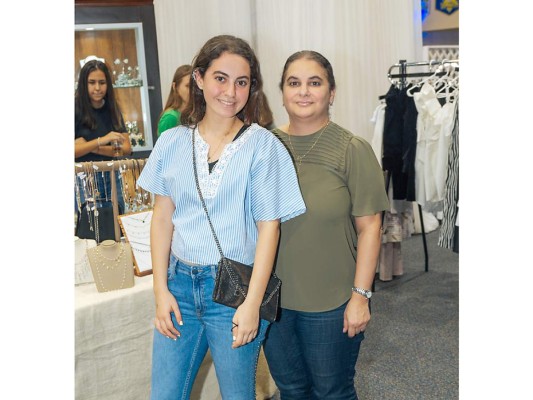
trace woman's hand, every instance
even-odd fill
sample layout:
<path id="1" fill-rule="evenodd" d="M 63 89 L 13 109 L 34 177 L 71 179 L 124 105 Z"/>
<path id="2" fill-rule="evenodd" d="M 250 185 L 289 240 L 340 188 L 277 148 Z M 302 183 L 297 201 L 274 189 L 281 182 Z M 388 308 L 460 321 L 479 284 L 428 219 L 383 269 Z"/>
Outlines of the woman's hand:
<path id="1" fill-rule="evenodd" d="M 356 271 L 353 286 L 363 288 L 370 288 L 372 284 L 375 274 L 378 256 L 381 244 L 381 236 L 380 232 L 381 222 L 381 213 L 376 213 L 371 215 L 355 217 L 355 225 L 358 238 L 357 248 Z M 348 303 L 344 313 L 343 333 L 347 333 L 350 338 L 365 330 L 370 319 L 369 300 L 360 294 L 352 292 L 351 298 Z"/>
<path id="2" fill-rule="evenodd" d="M 121 145 L 124 143 L 125 139 L 124 135 L 121 133 L 113 131 L 111 131 L 104 136 L 99 139 L 100 146 L 109 145 L 112 141 L 117 140 Z"/>
<path id="3" fill-rule="evenodd" d="M 365 330 L 370 319 L 371 318 L 368 304 L 369 300 L 354 292 L 346 307 L 344 314 L 343 333 L 347 333 L 349 337 L 353 337 L 357 334 Z"/>
<path id="4" fill-rule="evenodd" d="M 180 311 L 177 302 L 175 298 L 168 289 L 165 289 L 155 295 L 156 311 L 156 316 L 154 320 L 154 325 L 159 332 L 167 337 L 175 340 L 180 336 L 180 332 L 174 326 L 171 317 L 171 312 L 173 312 L 179 325 L 182 325 L 182 320 Z"/>
<path id="5" fill-rule="evenodd" d="M 257 335 L 259 326 L 259 308 L 246 300 L 237 309 L 232 320 L 233 324 L 232 330 L 234 339 L 232 346 L 234 349 L 247 344 L 254 340 Z"/>

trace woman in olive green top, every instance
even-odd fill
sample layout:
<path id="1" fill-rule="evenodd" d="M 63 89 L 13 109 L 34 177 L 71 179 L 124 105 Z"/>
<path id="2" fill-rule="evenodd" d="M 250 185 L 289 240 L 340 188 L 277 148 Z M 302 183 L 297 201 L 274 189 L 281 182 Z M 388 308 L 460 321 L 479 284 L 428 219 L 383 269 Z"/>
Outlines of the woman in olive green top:
<path id="1" fill-rule="evenodd" d="M 297 170 L 300 187 L 308 212 L 282 224 L 276 272 L 282 281 L 281 308 L 279 321 L 271 325 L 264 347 L 270 371 L 280 391 L 281 399 L 358 399 L 354 385 L 355 366 L 364 332 L 370 320 L 369 301 L 380 245 L 381 210 L 389 209 L 382 171 L 368 142 L 329 120 L 329 109 L 335 97 L 335 81 L 331 64 L 319 53 L 312 51 L 300 51 L 289 57 L 284 68 L 280 85 L 283 95 L 283 103 L 289 117 L 289 123 L 273 130 L 292 155 Z"/>
<path id="2" fill-rule="evenodd" d="M 189 99 L 189 86 L 191 77 L 192 69 L 191 65 L 182 65 L 176 69 L 172 82 L 172 84 L 167 101 L 158 123 L 158 137 L 163 132 L 180 124 L 181 111 L 186 107 Z"/>

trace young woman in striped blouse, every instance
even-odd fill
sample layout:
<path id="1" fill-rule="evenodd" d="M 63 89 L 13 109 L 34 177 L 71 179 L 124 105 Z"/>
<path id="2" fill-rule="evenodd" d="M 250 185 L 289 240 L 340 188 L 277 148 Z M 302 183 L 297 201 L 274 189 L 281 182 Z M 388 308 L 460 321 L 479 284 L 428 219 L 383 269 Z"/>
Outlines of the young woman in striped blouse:
<path id="1" fill-rule="evenodd" d="M 244 400 L 255 399 L 255 374 L 258 356 L 268 322 L 259 318 L 259 307 L 272 269 L 278 242 L 280 223 L 306 211 L 291 159 L 284 146 L 271 132 L 257 124 L 265 110 L 260 67 L 254 52 L 244 40 L 224 34 L 208 40 L 194 60 L 189 102 L 181 118 L 189 123 L 167 131 L 159 138 L 139 179 L 140 186 L 156 195 L 151 226 L 151 246 L 156 310 L 152 368 L 152 399 L 188 399 L 196 375 L 207 350 L 211 351 L 223 399 Z M 254 264 L 247 299 L 237 310 L 212 302 L 212 294 L 217 265 L 220 256 L 197 190 L 193 169 L 193 134 L 199 184 L 214 228 L 225 256 L 246 264 Z"/>

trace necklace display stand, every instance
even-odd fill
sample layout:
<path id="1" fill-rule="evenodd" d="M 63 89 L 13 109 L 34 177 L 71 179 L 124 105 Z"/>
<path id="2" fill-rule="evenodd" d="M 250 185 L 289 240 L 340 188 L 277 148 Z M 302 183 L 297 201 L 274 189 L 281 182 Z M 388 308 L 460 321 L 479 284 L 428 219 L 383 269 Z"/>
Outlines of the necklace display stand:
<path id="1" fill-rule="evenodd" d="M 133 252 L 134 272 L 136 276 L 143 276 L 152 273 L 151 251 L 150 240 L 150 230 L 153 211 L 149 210 L 125 215 L 119 215 L 119 222 L 125 237 Z"/>
<path id="2" fill-rule="evenodd" d="M 112 220 L 112 226 L 109 230 L 114 230 L 114 237 L 99 238 L 100 240 L 107 239 L 113 239 L 120 242 L 121 234 L 121 229 L 118 221 L 119 211 L 117 190 L 121 190 L 126 209 L 122 211 L 128 213 L 141 210 L 139 208 L 151 208 L 152 198 L 150 194 L 135 184 L 144 167 L 146 159 L 125 159 L 123 160 L 86 162 L 75 163 L 75 176 L 82 177 L 81 181 L 83 188 L 77 188 L 78 199 L 78 212 L 81 212 L 83 206 L 79 194 L 80 190 L 84 190 L 86 202 L 88 202 L 89 210 L 97 205 L 88 198 L 93 197 L 97 188 L 88 184 L 94 182 L 94 178 L 97 173 L 101 174 L 108 171 L 111 185 L 111 193 L 105 193 L 106 198 L 111 198 L 112 207 L 112 211 L 104 210 L 109 214 L 107 218 L 108 222 Z M 84 218 L 88 219 L 89 231 L 98 230 L 94 225 L 98 224 L 103 225 L 106 221 L 102 214 L 99 218 L 94 216 L 90 217 L 85 212 Z M 115 175 L 118 174 L 122 182 L 122 188 L 117 188 Z M 94 232 L 90 238 L 96 238 Z"/>
<path id="3" fill-rule="evenodd" d="M 87 250 L 96 246 L 96 241 L 91 239 L 81 239 L 75 236 L 75 285 L 85 284 L 94 282 L 94 280 L 89 263 L 87 254 Z"/>
<path id="4" fill-rule="evenodd" d="M 112 240 L 104 240 L 101 244 L 87 250 L 87 255 L 98 293 L 127 288 L 134 286 L 134 272 L 131 247 L 126 243 L 116 242 Z"/>

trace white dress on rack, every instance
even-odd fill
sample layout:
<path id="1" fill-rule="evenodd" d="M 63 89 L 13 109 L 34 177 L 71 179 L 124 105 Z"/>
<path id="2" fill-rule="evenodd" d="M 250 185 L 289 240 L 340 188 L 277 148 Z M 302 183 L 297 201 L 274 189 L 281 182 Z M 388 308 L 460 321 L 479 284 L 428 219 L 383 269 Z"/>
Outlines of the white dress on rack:
<path id="1" fill-rule="evenodd" d="M 430 83 L 425 82 L 420 91 L 413 94 L 418 113 L 417 122 L 417 144 L 415 166 L 415 184 L 416 200 L 425 210 L 434 212 L 442 211 L 442 202 L 444 198 L 448 154 L 453 126 L 454 106 L 453 102 L 448 102 L 441 106 L 434 88 Z"/>
<path id="2" fill-rule="evenodd" d="M 385 115 L 386 104 L 383 100 L 376 108 L 370 120 L 374 125 L 374 130 L 372 139 L 371 146 L 375 154 L 380 166 L 382 167 L 383 141 L 383 135 Z"/>

